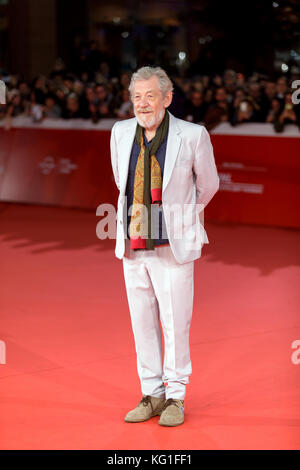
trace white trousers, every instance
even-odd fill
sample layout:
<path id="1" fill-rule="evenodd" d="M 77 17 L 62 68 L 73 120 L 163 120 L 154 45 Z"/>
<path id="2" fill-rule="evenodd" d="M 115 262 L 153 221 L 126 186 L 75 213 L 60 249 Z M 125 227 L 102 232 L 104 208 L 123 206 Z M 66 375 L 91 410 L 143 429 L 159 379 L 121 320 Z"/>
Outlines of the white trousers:
<path id="1" fill-rule="evenodd" d="M 170 246 L 161 246 L 151 250 L 127 251 L 127 255 L 123 257 L 123 270 L 137 357 L 137 368 L 143 394 L 159 397 L 174 398 L 183 400 L 185 398 L 186 386 L 189 382 L 189 376 L 192 372 L 189 342 L 189 333 L 193 309 L 194 279 L 194 261 L 183 264 L 179 264 L 174 257 Z M 164 361 L 163 363 L 162 338 L 159 318 L 161 323 L 164 339 Z M 164 382 L 168 382 L 165 388 Z"/>

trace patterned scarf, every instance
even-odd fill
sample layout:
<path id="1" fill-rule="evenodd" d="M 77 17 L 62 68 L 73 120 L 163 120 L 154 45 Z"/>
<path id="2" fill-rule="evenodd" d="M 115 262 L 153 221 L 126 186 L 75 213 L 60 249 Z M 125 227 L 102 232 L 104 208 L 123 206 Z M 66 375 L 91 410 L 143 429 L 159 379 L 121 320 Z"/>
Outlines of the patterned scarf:
<path id="1" fill-rule="evenodd" d="M 151 204 L 161 204 L 162 200 L 162 182 L 161 169 L 155 155 L 163 141 L 168 130 L 169 124 L 169 114 L 165 109 L 165 114 L 163 119 L 156 131 L 156 133 L 149 147 L 145 146 L 143 135 L 142 128 L 137 122 L 135 141 L 140 148 L 140 151 L 135 171 L 133 201 L 132 214 L 130 220 L 129 232 L 131 249 L 141 249 L 154 250 L 154 240 L 151 236 Z M 146 223 L 148 218 L 148 228 Z"/>

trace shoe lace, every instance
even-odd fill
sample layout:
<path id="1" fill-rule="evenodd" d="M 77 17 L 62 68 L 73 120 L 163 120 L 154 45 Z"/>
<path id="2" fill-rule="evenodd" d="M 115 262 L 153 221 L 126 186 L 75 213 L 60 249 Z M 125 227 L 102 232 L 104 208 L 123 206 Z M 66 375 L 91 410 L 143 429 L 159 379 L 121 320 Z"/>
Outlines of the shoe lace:
<path id="1" fill-rule="evenodd" d="M 171 398 L 167 399 L 162 409 L 162 411 L 166 409 L 168 406 L 173 405 L 177 406 L 179 408 L 180 406 L 175 399 Z"/>
<path id="2" fill-rule="evenodd" d="M 150 404 L 152 409 L 153 409 L 151 400 L 151 396 L 150 395 L 147 395 L 143 396 L 140 402 L 140 404 L 143 404 L 143 406 L 148 406 L 149 402 Z"/>

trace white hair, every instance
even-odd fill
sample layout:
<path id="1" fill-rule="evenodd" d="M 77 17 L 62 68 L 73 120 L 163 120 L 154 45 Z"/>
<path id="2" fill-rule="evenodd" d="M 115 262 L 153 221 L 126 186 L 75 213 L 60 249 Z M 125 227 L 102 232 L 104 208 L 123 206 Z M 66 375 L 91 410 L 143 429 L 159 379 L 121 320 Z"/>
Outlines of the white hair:
<path id="1" fill-rule="evenodd" d="M 173 86 L 172 82 L 165 71 L 159 66 L 156 67 L 146 66 L 140 68 L 132 75 L 129 87 L 128 88 L 131 97 L 131 99 L 134 91 L 135 82 L 139 80 L 147 80 L 155 76 L 158 78 L 158 84 L 159 88 L 165 98 L 166 93 L 170 91 L 173 93 Z"/>

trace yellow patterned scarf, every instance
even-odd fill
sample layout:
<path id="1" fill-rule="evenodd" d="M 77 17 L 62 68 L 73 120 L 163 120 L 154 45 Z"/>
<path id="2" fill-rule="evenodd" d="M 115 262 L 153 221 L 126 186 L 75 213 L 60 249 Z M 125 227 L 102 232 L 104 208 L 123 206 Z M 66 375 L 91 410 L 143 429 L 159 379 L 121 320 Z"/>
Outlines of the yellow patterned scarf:
<path id="1" fill-rule="evenodd" d="M 151 204 L 160 204 L 162 201 L 162 179 L 160 166 L 155 154 L 156 154 L 165 137 L 168 130 L 169 122 L 169 113 L 165 111 L 164 117 L 156 132 L 155 136 L 152 140 L 151 144 L 148 148 L 144 142 L 142 127 L 137 123 L 135 139 L 136 143 L 140 147 L 140 151 L 135 171 L 134 185 L 133 204 L 129 228 L 130 244 L 131 249 L 141 249 L 154 250 L 154 239 L 152 238 L 151 221 Z"/>

